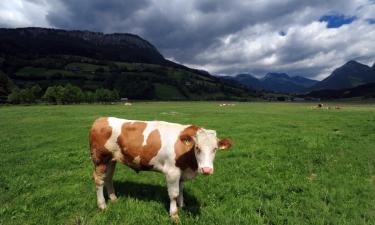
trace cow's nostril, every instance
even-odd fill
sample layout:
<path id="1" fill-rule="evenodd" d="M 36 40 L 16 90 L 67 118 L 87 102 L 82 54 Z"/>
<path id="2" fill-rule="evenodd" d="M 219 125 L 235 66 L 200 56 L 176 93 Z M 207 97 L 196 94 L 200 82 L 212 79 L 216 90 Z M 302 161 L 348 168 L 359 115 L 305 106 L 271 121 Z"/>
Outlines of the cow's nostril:
<path id="1" fill-rule="evenodd" d="M 203 167 L 202 169 L 202 173 L 208 175 L 213 173 L 213 169 L 209 167 Z"/>

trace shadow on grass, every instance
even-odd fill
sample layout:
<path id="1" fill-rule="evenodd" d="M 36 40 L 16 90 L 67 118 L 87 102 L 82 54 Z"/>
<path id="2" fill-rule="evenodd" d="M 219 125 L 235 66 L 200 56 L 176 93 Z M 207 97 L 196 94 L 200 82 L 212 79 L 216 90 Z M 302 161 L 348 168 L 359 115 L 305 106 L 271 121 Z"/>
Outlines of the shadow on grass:
<path id="1" fill-rule="evenodd" d="M 169 197 L 167 191 L 167 187 L 165 186 L 156 185 L 152 184 L 138 183 L 130 181 L 114 181 L 114 186 L 117 196 L 122 197 L 120 196 L 136 198 L 139 200 L 146 201 L 155 201 L 163 203 L 168 213 L 169 211 L 169 203 L 170 205 Z M 192 215 L 192 216 L 196 216 L 200 214 L 200 204 L 198 200 L 193 196 L 189 194 L 185 189 L 184 191 L 184 198 L 185 206 L 182 211 L 186 212 Z"/>

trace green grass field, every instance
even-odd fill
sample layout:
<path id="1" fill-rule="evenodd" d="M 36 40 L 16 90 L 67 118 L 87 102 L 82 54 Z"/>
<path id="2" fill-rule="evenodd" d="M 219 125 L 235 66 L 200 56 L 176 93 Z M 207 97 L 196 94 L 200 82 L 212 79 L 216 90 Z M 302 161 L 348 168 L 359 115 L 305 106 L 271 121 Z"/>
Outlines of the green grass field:
<path id="1" fill-rule="evenodd" d="M 232 138 L 235 146 L 229 151 L 218 152 L 215 162 L 215 173 L 208 177 L 199 176 L 186 184 L 184 192 L 187 207 L 180 211 L 181 224 L 375 224 L 375 105 L 357 105 L 343 104 L 341 109 L 312 109 L 313 104 L 259 103 L 237 103 L 232 107 L 219 107 L 217 102 L 161 102 L 157 103 L 136 103 L 131 106 L 115 105 L 39 106 L 0 106 L 0 224 L 171 224 L 168 214 L 169 202 L 164 175 L 153 172 L 142 172 L 138 174 L 124 166 L 118 165 L 114 180 L 119 200 L 115 203 L 109 203 L 107 211 L 101 212 L 96 207 L 95 186 L 91 176 L 93 167 L 88 151 L 88 131 L 94 119 L 100 116 L 111 116 L 142 120 L 162 120 L 187 124 L 195 124 L 218 131 L 219 136 Z"/>

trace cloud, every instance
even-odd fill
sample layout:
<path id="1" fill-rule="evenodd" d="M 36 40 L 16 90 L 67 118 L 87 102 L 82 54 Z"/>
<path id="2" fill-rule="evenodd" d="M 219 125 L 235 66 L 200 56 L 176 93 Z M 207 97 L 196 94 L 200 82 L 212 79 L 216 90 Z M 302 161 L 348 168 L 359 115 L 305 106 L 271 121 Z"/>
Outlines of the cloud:
<path id="1" fill-rule="evenodd" d="M 46 1 L 42 0 L 14 0 L 10 1 L 0 1 L 0 27 L 18 27 L 35 26 L 36 23 L 39 26 L 46 27 L 50 26 L 47 20 L 46 22 L 45 16 L 48 14 L 49 6 Z"/>
<path id="2" fill-rule="evenodd" d="M 104 1 L 100 0 L 82 0 L 78 1 L 74 0 L 66 0 L 62 1 L 57 1 L 54 6 L 55 6 L 54 10 L 51 10 L 46 17 L 47 21 L 52 25 L 56 27 L 68 29 L 82 29 L 105 32 L 118 32 L 125 31 L 124 28 L 131 25 L 126 22 L 132 18 L 135 13 L 142 8 L 147 7 L 148 3 L 146 0 L 129 1 L 113 0 L 108 0 Z"/>
<path id="3" fill-rule="evenodd" d="M 371 0 L 263 0 L 244 1 L 240 0 L 189 0 L 84 0 L 80 1 L 70 0 L 15 0 L 0 2 L 0 25 L 8 27 L 31 26 L 43 26 L 70 29 L 81 29 L 105 32 L 125 32 L 138 34 L 153 43 L 161 52 L 166 57 L 185 64 L 210 71 L 217 74 L 232 74 L 246 72 L 262 75 L 267 72 L 282 72 L 320 79 L 328 75 L 332 69 L 351 59 L 356 59 L 364 63 L 372 64 L 375 57 L 375 46 L 370 42 L 374 39 L 375 3 Z M 334 19 L 338 20 L 335 26 L 331 26 Z"/>
<path id="4" fill-rule="evenodd" d="M 216 68 L 224 73 L 231 73 L 249 72 L 257 75 L 264 74 L 268 72 L 286 72 L 292 75 L 302 75 L 306 77 L 321 79 L 327 76 L 333 69 L 351 59 L 355 59 L 368 64 L 374 63 L 375 49 L 371 43 L 375 35 L 375 30 L 373 26 L 361 21 L 356 21 L 349 25 L 345 25 L 335 29 L 328 29 L 325 22 L 315 21 L 306 25 L 293 25 L 286 29 L 286 36 L 281 35 L 271 27 L 252 27 L 246 30 L 240 32 L 230 39 L 234 41 L 223 40 L 222 44 L 202 52 L 197 56 L 198 62 L 200 61 L 211 67 Z M 216 65 L 211 64 L 216 61 Z"/>

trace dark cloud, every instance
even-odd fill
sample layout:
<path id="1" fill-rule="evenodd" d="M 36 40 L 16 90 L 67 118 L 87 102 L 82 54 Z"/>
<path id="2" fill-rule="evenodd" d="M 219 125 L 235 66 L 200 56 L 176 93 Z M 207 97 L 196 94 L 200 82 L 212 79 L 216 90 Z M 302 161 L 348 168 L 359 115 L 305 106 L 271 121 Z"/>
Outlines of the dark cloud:
<path id="1" fill-rule="evenodd" d="M 217 42 L 219 38 L 227 34 L 233 33 L 253 24 L 275 20 L 307 6 L 300 1 L 285 3 L 282 1 L 262 1 L 256 4 L 244 4 L 243 1 L 229 1 L 209 0 L 191 1 L 191 4 L 175 3 L 179 1 L 162 1 L 148 2 L 144 0 L 140 1 L 129 1 L 119 0 L 101 1 L 97 0 L 93 1 L 85 0 L 86 1 L 64 0 L 63 4 L 65 7 L 64 12 L 57 10 L 52 10 L 47 19 L 53 26 L 70 29 L 84 29 L 107 32 L 128 32 L 134 30 L 152 42 L 165 53 L 169 57 L 173 57 L 181 61 L 191 60 L 193 56 L 205 48 Z"/>
<path id="2" fill-rule="evenodd" d="M 100 0 L 82 0 L 78 1 L 74 0 L 62 0 L 59 8 L 55 8 L 50 11 L 46 18 L 52 26 L 67 29 L 84 29 L 105 32 L 116 32 L 113 28 L 117 26 L 132 17 L 134 13 L 143 8 L 147 7 L 150 3 L 146 0 L 127 1 L 119 0 L 108 0 L 104 1 Z"/>

